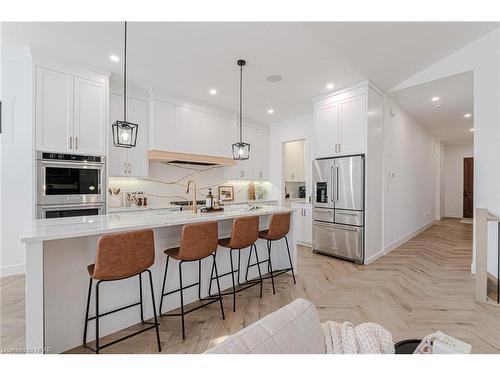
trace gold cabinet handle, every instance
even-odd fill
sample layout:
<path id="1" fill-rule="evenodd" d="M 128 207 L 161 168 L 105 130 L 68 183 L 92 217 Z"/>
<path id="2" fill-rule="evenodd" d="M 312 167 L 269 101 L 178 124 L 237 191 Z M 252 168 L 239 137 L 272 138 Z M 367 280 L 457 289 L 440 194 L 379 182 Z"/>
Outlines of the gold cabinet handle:
<path id="1" fill-rule="evenodd" d="M 72 140 L 72 136 L 69 136 L 69 149 L 72 149 L 73 147 Z"/>
<path id="2" fill-rule="evenodd" d="M 128 163 L 124 162 L 124 174 L 128 173 L 127 172 L 127 164 Z"/>
<path id="3" fill-rule="evenodd" d="M 75 137 L 75 149 L 78 149 L 79 147 L 79 141 L 78 137 Z"/>

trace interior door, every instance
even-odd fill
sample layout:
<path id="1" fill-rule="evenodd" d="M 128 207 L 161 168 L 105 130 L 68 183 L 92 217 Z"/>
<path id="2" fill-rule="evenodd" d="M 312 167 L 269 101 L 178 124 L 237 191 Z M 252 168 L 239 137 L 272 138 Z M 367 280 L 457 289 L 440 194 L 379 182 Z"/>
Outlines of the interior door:
<path id="1" fill-rule="evenodd" d="M 473 158 L 464 158 L 464 164 L 463 162 L 464 167 L 463 190 L 463 218 L 473 218 L 473 191 L 474 163 Z"/>

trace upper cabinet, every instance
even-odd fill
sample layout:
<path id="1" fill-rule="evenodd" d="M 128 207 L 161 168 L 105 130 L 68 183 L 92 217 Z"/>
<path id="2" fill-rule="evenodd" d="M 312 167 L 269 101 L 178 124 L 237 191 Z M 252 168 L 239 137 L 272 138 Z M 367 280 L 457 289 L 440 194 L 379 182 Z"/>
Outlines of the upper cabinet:
<path id="1" fill-rule="evenodd" d="M 92 73 L 87 74 L 79 68 L 73 69 L 72 67 L 57 63 L 54 67 L 36 66 L 35 71 L 35 111 L 36 145 L 37 150 L 55 152 L 105 155 L 105 127 L 107 115 L 107 97 L 108 91 L 107 76 Z"/>
<path id="2" fill-rule="evenodd" d="M 176 148 L 176 106 L 170 103 L 154 99 L 152 101 L 152 121 L 150 129 L 150 150 L 174 151 Z"/>
<path id="3" fill-rule="evenodd" d="M 131 148 L 116 147 L 113 143 L 112 132 L 112 124 L 117 120 L 123 119 L 123 95 L 110 94 L 109 102 L 110 112 L 109 124 L 108 128 L 109 134 L 109 152 L 108 165 L 109 175 L 116 177 L 122 176 L 127 177 L 147 177 L 149 172 L 148 149 L 147 151 L 148 139 L 148 101 L 127 97 L 127 120 L 138 125 L 138 129 L 136 146 Z"/>
<path id="4" fill-rule="evenodd" d="M 366 153 L 367 115 L 367 86 L 363 87 L 358 87 L 338 93 L 327 96 L 315 101 L 314 112 L 315 140 L 315 157 L 318 158 Z"/>

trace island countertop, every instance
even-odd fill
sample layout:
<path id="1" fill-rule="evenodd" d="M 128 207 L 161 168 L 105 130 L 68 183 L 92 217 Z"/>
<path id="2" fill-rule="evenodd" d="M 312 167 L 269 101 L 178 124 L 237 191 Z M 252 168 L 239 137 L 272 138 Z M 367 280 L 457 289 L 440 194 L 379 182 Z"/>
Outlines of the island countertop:
<path id="1" fill-rule="evenodd" d="M 168 210 L 149 210 L 145 212 L 123 212 L 92 216 L 33 220 L 32 230 L 21 237 L 21 242 L 25 243 L 104 234 L 122 231 L 182 225 L 192 223 L 211 221 L 217 221 L 236 218 L 236 217 L 257 215 L 258 216 L 284 212 L 293 212 L 295 208 L 265 205 L 251 210 L 248 206 L 240 206 L 226 207 L 224 211 L 209 213 L 198 213 L 194 214 L 190 211 L 173 212 Z"/>

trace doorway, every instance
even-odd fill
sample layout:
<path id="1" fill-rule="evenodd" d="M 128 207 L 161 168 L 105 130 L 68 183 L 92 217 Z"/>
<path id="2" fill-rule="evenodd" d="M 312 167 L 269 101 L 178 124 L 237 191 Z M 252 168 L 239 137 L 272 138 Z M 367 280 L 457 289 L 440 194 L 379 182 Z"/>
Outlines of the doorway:
<path id="1" fill-rule="evenodd" d="M 473 188 L 474 184 L 473 180 L 474 176 L 474 159 L 471 157 L 467 157 L 463 159 L 463 218 L 473 218 Z"/>

